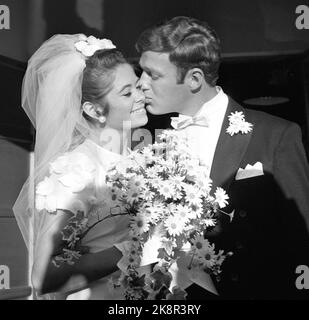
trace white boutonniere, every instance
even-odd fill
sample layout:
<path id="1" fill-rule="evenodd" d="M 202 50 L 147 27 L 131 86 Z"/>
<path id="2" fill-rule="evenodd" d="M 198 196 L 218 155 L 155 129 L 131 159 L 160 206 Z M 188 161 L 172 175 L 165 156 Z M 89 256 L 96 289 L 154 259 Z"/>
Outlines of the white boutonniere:
<path id="1" fill-rule="evenodd" d="M 245 121 L 245 119 L 244 115 L 242 111 L 237 111 L 235 112 L 233 114 L 233 112 L 228 116 L 229 122 L 229 126 L 226 131 L 226 132 L 232 136 L 240 132 L 243 134 L 246 134 L 252 131 L 253 124 L 250 123 Z"/>

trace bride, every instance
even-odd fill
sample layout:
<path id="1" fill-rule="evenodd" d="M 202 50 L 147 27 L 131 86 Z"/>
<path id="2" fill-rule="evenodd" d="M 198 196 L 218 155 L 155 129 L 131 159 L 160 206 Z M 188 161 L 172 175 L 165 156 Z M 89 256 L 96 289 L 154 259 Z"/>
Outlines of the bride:
<path id="1" fill-rule="evenodd" d="M 39 296 L 50 293 L 49 298 L 65 298 L 71 293 L 78 292 L 70 298 L 77 298 L 81 292 L 88 294 L 82 299 L 120 299 L 120 292 L 109 287 L 107 276 L 119 273 L 117 265 L 122 256 L 121 248 L 127 237 L 129 220 L 127 216 L 116 216 L 95 226 L 82 241 L 82 245 L 89 249 L 71 264 L 65 263 L 55 266 L 53 258 L 61 251 L 62 237 L 61 231 L 67 224 L 69 219 L 80 211 L 94 223 L 99 215 L 104 215 L 104 197 L 107 187 L 104 182 L 106 172 L 110 166 L 116 163 L 125 155 L 130 138 L 130 129 L 142 126 L 148 121 L 144 105 L 144 96 L 137 86 L 138 79 L 132 67 L 110 41 L 106 39 L 101 40 L 80 35 L 56 35 L 44 43 L 34 54 L 29 61 L 23 84 L 22 95 L 22 106 L 36 129 L 36 138 L 34 154 L 35 167 L 34 172 L 25 184 L 14 206 L 14 212 L 28 248 L 33 254 L 32 279 L 33 287 Z"/>

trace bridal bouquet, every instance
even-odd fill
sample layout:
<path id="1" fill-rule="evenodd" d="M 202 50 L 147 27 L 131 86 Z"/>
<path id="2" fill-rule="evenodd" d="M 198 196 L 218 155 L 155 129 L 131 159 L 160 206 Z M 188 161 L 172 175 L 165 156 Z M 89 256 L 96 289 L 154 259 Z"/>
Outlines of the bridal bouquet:
<path id="1" fill-rule="evenodd" d="M 96 225 L 116 216 L 125 215 L 130 215 L 129 240 L 125 242 L 123 257 L 120 262 L 122 272 L 120 278 L 116 282 L 110 281 L 111 286 L 122 288 L 126 299 L 185 299 L 187 293 L 177 285 L 171 269 L 185 254 L 188 271 L 205 272 L 219 278 L 222 264 L 231 253 L 226 253 L 222 250 L 216 250 L 214 245 L 204 236 L 216 225 L 219 212 L 227 214 L 233 219 L 233 211 L 230 215 L 221 210 L 228 204 L 228 196 L 222 188 L 218 188 L 212 193 L 212 182 L 208 174 L 208 169 L 198 158 L 193 158 L 186 139 L 178 136 L 177 131 L 166 130 L 161 134 L 159 142 L 137 151 L 132 151 L 128 158 L 114 166 L 107 174 L 106 179 L 107 188 L 101 204 L 95 197 L 87 199 L 92 212 L 86 217 L 83 205 L 70 219 L 62 231 L 62 250 L 53 258 L 53 262 L 57 267 L 62 263 L 74 264 L 83 252 L 82 240 L 91 229 Z M 53 212 L 54 197 L 45 197 L 44 204 L 37 200 L 37 206 L 43 207 Z M 38 187 L 37 194 L 45 194 L 52 189 L 50 179 L 41 183 Z M 147 259 L 152 263 L 156 263 L 151 273 L 143 273 L 141 268 Z M 90 223 L 89 216 L 102 211 L 111 213 L 100 218 L 99 214 L 96 223 Z M 88 176 L 90 169 L 88 165 L 84 176 Z"/>
<path id="2" fill-rule="evenodd" d="M 160 142 L 131 153 L 128 160 L 115 166 L 107 175 L 107 182 L 110 186 L 111 194 L 111 201 L 131 216 L 130 235 L 126 252 L 122 259 L 122 275 L 114 285 L 124 287 L 125 299 L 185 299 L 186 292 L 177 286 L 171 287 L 173 276 L 169 270 L 172 264 L 179 259 L 184 247 L 188 248 L 186 254 L 188 258 L 188 270 L 197 269 L 219 278 L 222 263 L 230 253 L 225 254 L 223 250 L 216 251 L 214 246 L 205 237 L 206 232 L 215 226 L 218 214 L 228 204 L 228 196 L 222 188 L 217 188 L 213 195 L 211 194 L 212 182 L 208 176 L 207 168 L 197 159 L 192 158 L 187 142 L 184 138 L 180 138 L 175 131 L 165 130 L 160 137 Z M 142 257 L 146 253 L 142 251 L 149 238 L 155 234 L 159 234 L 160 244 L 155 253 L 157 259 L 152 274 L 140 274 L 139 269 Z M 232 220 L 233 213 L 229 216 Z"/>

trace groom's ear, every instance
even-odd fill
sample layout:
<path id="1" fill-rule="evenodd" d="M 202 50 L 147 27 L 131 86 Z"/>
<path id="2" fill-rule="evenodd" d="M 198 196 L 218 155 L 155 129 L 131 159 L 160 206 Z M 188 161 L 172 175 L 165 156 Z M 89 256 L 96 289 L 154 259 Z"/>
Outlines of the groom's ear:
<path id="1" fill-rule="evenodd" d="M 193 93 L 199 91 L 203 83 L 204 79 L 204 75 L 202 70 L 198 68 L 193 68 L 188 71 L 185 77 L 184 81 Z"/>

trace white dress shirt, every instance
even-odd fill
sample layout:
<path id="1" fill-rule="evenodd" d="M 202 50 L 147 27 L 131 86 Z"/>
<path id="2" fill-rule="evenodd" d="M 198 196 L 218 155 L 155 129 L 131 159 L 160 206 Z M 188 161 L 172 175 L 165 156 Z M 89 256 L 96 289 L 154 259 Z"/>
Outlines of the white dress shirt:
<path id="1" fill-rule="evenodd" d="M 188 138 L 190 148 L 193 156 L 201 159 L 208 168 L 209 172 L 210 173 L 215 151 L 219 137 L 222 125 L 227 108 L 228 104 L 228 97 L 223 91 L 221 87 L 216 87 L 217 92 L 216 96 L 202 105 L 202 106 L 195 116 L 206 116 L 208 124 L 208 127 L 195 125 L 194 124 L 187 127 L 179 130 L 179 134 L 183 136 Z"/>

